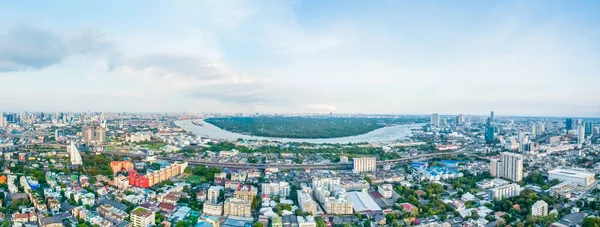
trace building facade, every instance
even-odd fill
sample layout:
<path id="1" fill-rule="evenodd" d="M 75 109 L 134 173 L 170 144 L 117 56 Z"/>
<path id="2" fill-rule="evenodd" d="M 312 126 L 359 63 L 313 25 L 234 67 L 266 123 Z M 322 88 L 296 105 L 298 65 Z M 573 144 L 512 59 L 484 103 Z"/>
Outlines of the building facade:
<path id="1" fill-rule="evenodd" d="M 556 169 L 548 171 L 550 181 L 556 179 L 562 182 L 567 182 L 573 185 L 578 186 L 585 186 L 583 187 L 589 186 L 594 183 L 595 175 L 594 173 L 581 170 L 567 169 Z"/>
<path id="2" fill-rule="evenodd" d="M 504 198 L 508 198 L 513 197 L 518 195 L 520 191 L 520 186 L 515 183 L 511 183 L 513 184 L 509 184 L 489 189 L 488 192 L 488 199 L 491 201 L 496 200 L 500 200 Z"/>
<path id="3" fill-rule="evenodd" d="M 547 216 L 548 214 L 548 205 L 545 201 L 541 200 L 538 201 L 532 205 L 531 212 L 532 210 L 532 216 Z"/>
<path id="4" fill-rule="evenodd" d="M 363 157 L 359 158 L 354 158 L 353 161 L 353 171 L 354 173 L 371 172 L 376 170 L 376 157 Z"/>
<path id="5" fill-rule="evenodd" d="M 130 213 L 132 225 L 134 227 L 144 227 L 153 226 L 155 221 L 155 215 L 154 211 L 151 210 L 143 207 L 138 207 L 135 209 Z"/>

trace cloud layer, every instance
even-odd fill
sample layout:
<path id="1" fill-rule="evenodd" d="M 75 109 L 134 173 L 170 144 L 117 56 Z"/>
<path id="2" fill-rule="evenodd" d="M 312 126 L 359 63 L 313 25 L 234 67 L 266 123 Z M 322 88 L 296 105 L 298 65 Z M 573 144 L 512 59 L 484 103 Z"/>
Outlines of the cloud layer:
<path id="1" fill-rule="evenodd" d="M 425 114 L 433 112 L 452 114 L 464 113 L 481 114 L 491 110 L 508 115 L 583 116 L 600 116 L 600 32 L 591 28 L 600 26 L 599 3 L 557 2 L 552 4 L 503 2 L 497 3 L 435 5 L 419 3 L 387 2 L 375 5 L 357 1 L 333 1 L 326 3 L 294 1 L 177 1 L 172 4 L 144 3 L 144 7 L 127 2 L 109 2 L 90 7 L 75 1 L 68 4 L 70 15 L 62 13 L 60 8 L 22 3 L 10 6 L 0 13 L 0 20 L 6 21 L 0 31 L 0 105 L 8 111 L 135 111 L 280 112 L 312 112 Z M 19 101 L 10 97 L 24 97 Z"/>

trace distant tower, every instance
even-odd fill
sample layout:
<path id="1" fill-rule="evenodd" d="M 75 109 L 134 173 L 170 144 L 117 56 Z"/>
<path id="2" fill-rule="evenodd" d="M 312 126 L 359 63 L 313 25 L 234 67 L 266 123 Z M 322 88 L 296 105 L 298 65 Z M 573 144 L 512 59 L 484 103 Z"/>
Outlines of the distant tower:
<path id="1" fill-rule="evenodd" d="M 579 125 L 578 132 L 578 144 L 583 144 L 585 140 L 585 127 L 583 125 Z"/>
<path id="2" fill-rule="evenodd" d="M 73 142 L 71 140 L 71 143 L 69 147 L 67 149 L 70 156 L 70 160 L 72 165 L 82 165 L 82 158 L 78 150 Z"/>
<path id="3" fill-rule="evenodd" d="M 571 118 L 567 118 L 565 124 L 565 125 L 567 131 L 573 130 L 573 119 Z"/>
<path id="4" fill-rule="evenodd" d="M 436 126 L 434 127 L 440 126 L 440 115 L 437 113 L 435 113 L 430 116 L 430 125 L 432 126 Z"/>

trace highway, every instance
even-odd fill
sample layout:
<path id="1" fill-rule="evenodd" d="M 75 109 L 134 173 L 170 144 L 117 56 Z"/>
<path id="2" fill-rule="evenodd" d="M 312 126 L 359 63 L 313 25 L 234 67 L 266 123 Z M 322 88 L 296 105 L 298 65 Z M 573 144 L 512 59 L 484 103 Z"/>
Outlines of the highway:
<path id="1" fill-rule="evenodd" d="M 164 157 L 157 157 L 157 160 L 172 161 L 186 161 L 190 165 L 203 165 L 211 167 L 238 169 L 263 169 L 270 168 L 303 170 L 306 169 L 352 169 L 352 163 L 337 163 L 315 164 L 293 164 L 271 163 L 228 163 L 207 161 L 190 159 L 180 159 Z M 425 158 L 441 157 L 447 155 L 457 155 L 465 152 L 464 148 L 460 150 L 449 152 L 443 152 L 424 154 L 397 159 L 377 161 L 377 165 L 380 166 L 390 164 L 406 163 L 412 160 L 417 160 Z M 143 157 L 143 155 L 131 153 L 111 151 L 106 151 L 103 153 L 110 154 Z"/>

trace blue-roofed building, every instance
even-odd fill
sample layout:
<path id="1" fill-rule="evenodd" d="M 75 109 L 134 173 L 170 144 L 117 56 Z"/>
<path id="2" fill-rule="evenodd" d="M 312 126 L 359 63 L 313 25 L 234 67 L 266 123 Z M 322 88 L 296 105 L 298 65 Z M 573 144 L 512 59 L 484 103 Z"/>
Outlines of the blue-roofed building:
<path id="1" fill-rule="evenodd" d="M 452 179 L 460 177 L 464 176 L 463 175 L 463 173 L 453 168 L 444 167 L 436 166 L 431 166 L 433 167 L 423 168 L 415 168 L 422 176 L 425 179 L 427 179 L 431 181 L 437 181 L 443 179 Z"/>

